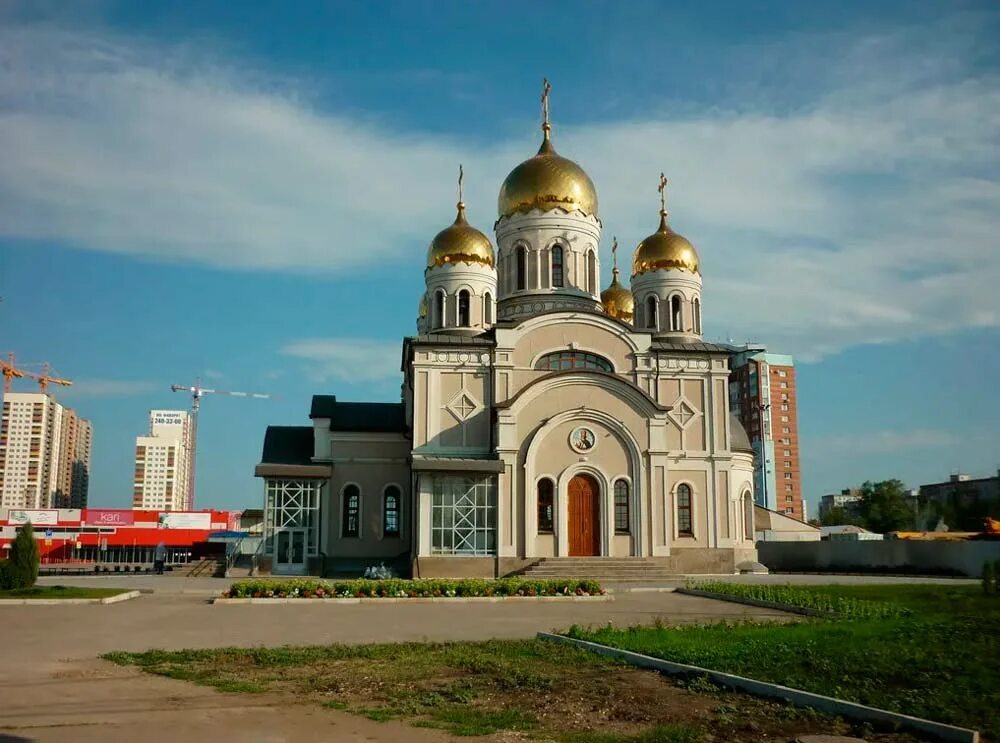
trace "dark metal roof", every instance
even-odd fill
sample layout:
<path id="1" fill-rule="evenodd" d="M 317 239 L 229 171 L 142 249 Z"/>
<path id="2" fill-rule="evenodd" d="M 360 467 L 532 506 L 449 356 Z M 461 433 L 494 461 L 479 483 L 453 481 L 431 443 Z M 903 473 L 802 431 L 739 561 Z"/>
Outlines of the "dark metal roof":
<path id="1" fill-rule="evenodd" d="M 404 337 L 404 343 L 428 345 L 482 346 L 491 347 L 496 344 L 492 332 L 487 332 L 472 336 L 441 333 L 433 333 L 416 336 Z"/>
<path id="2" fill-rule="evenodd" d="M 261 460 L 263 464 L 311 465 L 314 450 L 313 428 L 309 426 L 268 426 L 266 430 Z"/>
<path id="3" fill-rule="evenodd" d="M 315 395 L 312 399 L 310 418 L 329 418 L 331 431 L 360 432 L 381 432 L 404 433 L 408 430 L 406 425 L 404 403 L 340 402 L 332 395 Z"/>
<path id="4" fill-rule="evenodd" d="M 678 352 L 710 352 L 732 354 L 742 350 L 729 344 L 712 343 L 697 341 L 681 341 L 662 339 L 653 339 L 651 347 L 655 350 L 662 350 Z"/>

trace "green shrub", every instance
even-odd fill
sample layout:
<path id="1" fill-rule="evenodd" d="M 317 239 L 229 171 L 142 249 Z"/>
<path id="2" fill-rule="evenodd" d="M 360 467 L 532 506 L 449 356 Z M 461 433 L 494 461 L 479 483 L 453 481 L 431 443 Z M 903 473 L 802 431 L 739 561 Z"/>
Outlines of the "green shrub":
<path id="1" fill-rule="evenodd" d="M 5 560 L 0 560 L 0 590 L 10 590 L 12 586 L 10 584 L 10 577 L 9 560 L 3 559 Z"/>
<path id="2" fill-rule="evenodd" d="M 19 529 L 12 545 L 10 557 L 4 571 L 6 575 L 5 581 L 8 585 L 8 589 L 21 589 L 33 587 L 38 577 L 40 558 L 39 552 L 30 521 Z"/>
<path id="3" fill-rule="evenodd" d="M 496 579 L 425 579 L 407 580 L 403 579 L 326 581 L 314 579 L 266 580 L 248 580 L 235 582 L 223 595 L 229 598 L 296 598 L 315 599 L 338 598 L 393 598 L 547 596 L 602 595 L 605 591 L 597 581 L 569 579 L 539 580 L 520 578 Z"/>

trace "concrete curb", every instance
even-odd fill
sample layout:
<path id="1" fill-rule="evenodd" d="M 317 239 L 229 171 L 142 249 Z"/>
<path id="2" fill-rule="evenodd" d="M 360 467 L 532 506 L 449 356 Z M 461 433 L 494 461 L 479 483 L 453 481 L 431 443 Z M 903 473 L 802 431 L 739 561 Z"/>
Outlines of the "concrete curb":
<path id="1" fill-rule="evenodd" d="M 691 665 L 677 663 L 596 643 L 543 632 L 539 632 L 536 636 L 539 640 L 570 645 L 619 660 L 634 666 L 656 670 L 669 675 L 702 674 L 720 685 L 760 696 L 781 699 L 798 706 L 807 707 L 853 719 L 883 723 L 930 735 L 940 740 L 957 743 L 979 743 L 979 731 L 949 725 L 906 715 L 779 685 Z"/>
<path id="2" fill-rule="evenodd" d="M 680 587 L 676 589 L 678 593 L 758 607 L 771 609 L 813 617 L 824 618 L 832 618 L 840 616 L 836 612 L 832 612 L 750 598 L 735 596 L 728 594 Z"/>
<path id="3" fill-rule="evenodd" d="M 313 605 L 352 605 L 366 603 L 386 604 L 395 603 L 415 604 L 420 603 L 480 603 L 533 602 L 602 602 L 615 600 L 610 594 L 595 596 L 538 596 L 486 597 L 435 597 L 337 598 L 324 599 L 306 598 L 216 598 L 211 602 L 216 605 L 273 605 L 290 604 Z"/>
<path id="4" fill-rule="evenodd" d="M 135 598 L 141 594 L 137 589 L 102 598 L 49 599 L 0 599 L 0 607 L 12 605 L 21 606 L 54 606 L 103 605 L 117 603 Z"/>

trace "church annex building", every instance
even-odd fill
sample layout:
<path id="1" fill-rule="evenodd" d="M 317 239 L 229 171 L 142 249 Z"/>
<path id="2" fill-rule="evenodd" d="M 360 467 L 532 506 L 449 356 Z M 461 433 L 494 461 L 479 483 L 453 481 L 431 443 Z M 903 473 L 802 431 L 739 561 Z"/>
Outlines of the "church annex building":
<path id="1" fill-rule="evenodd" d="M 455 220 L 430 242 L 425 269 L 426 290 L 420 302 L 416 334 L 402 341 L 403 390 L 401 403 L 344 402 L 326 394 L 313 397 L 308 426 L 268 426 L 257 474 L 265 482 L 265 537 L 260 567 L 276 574 L 353 574 L 383 562 L 415 577 L 500 576 L 518 572 L 543 558 L 585 556 L 645 559 L 680 573 L 733 573 L 741 563 L 756 560 L 753 538 L 753 455 L 746 433 L 729 409 L 729 359 L 735 348 L 702 341 L 702 278 L 697 249 L 668 225 L 662 176 L 659 227 L 633 250 L 629 288 L 622 284 L 616 264 L 609 288 L 599 291 L 601 225 L 596 187 L 580 166 L 556 153 L 546 110 L 540 150 L 512 170 L 499 190 L 495 243 L 468 223 L 460 199 Z"/>

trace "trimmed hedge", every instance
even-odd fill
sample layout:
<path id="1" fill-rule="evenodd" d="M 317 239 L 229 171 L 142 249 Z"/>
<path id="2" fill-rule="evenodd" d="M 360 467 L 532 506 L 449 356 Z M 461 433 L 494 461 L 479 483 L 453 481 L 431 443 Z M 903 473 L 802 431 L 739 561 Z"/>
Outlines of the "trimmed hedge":
<path id="1" fill-rule="evenodd" d="M 406 580 L 402 579 L 327 581 L 312 579 L 268 580 L 247 580 L 235 582 L 222 596 L 228 598 L 292 598 L 315 599 L 354 598 L 504 597 L 519 596 L 580 596 L 603 595 L 605 591 L 598 581 L 570 579 L 536 580 L 520 578 L 496 579 L 426 579 Z"/>

